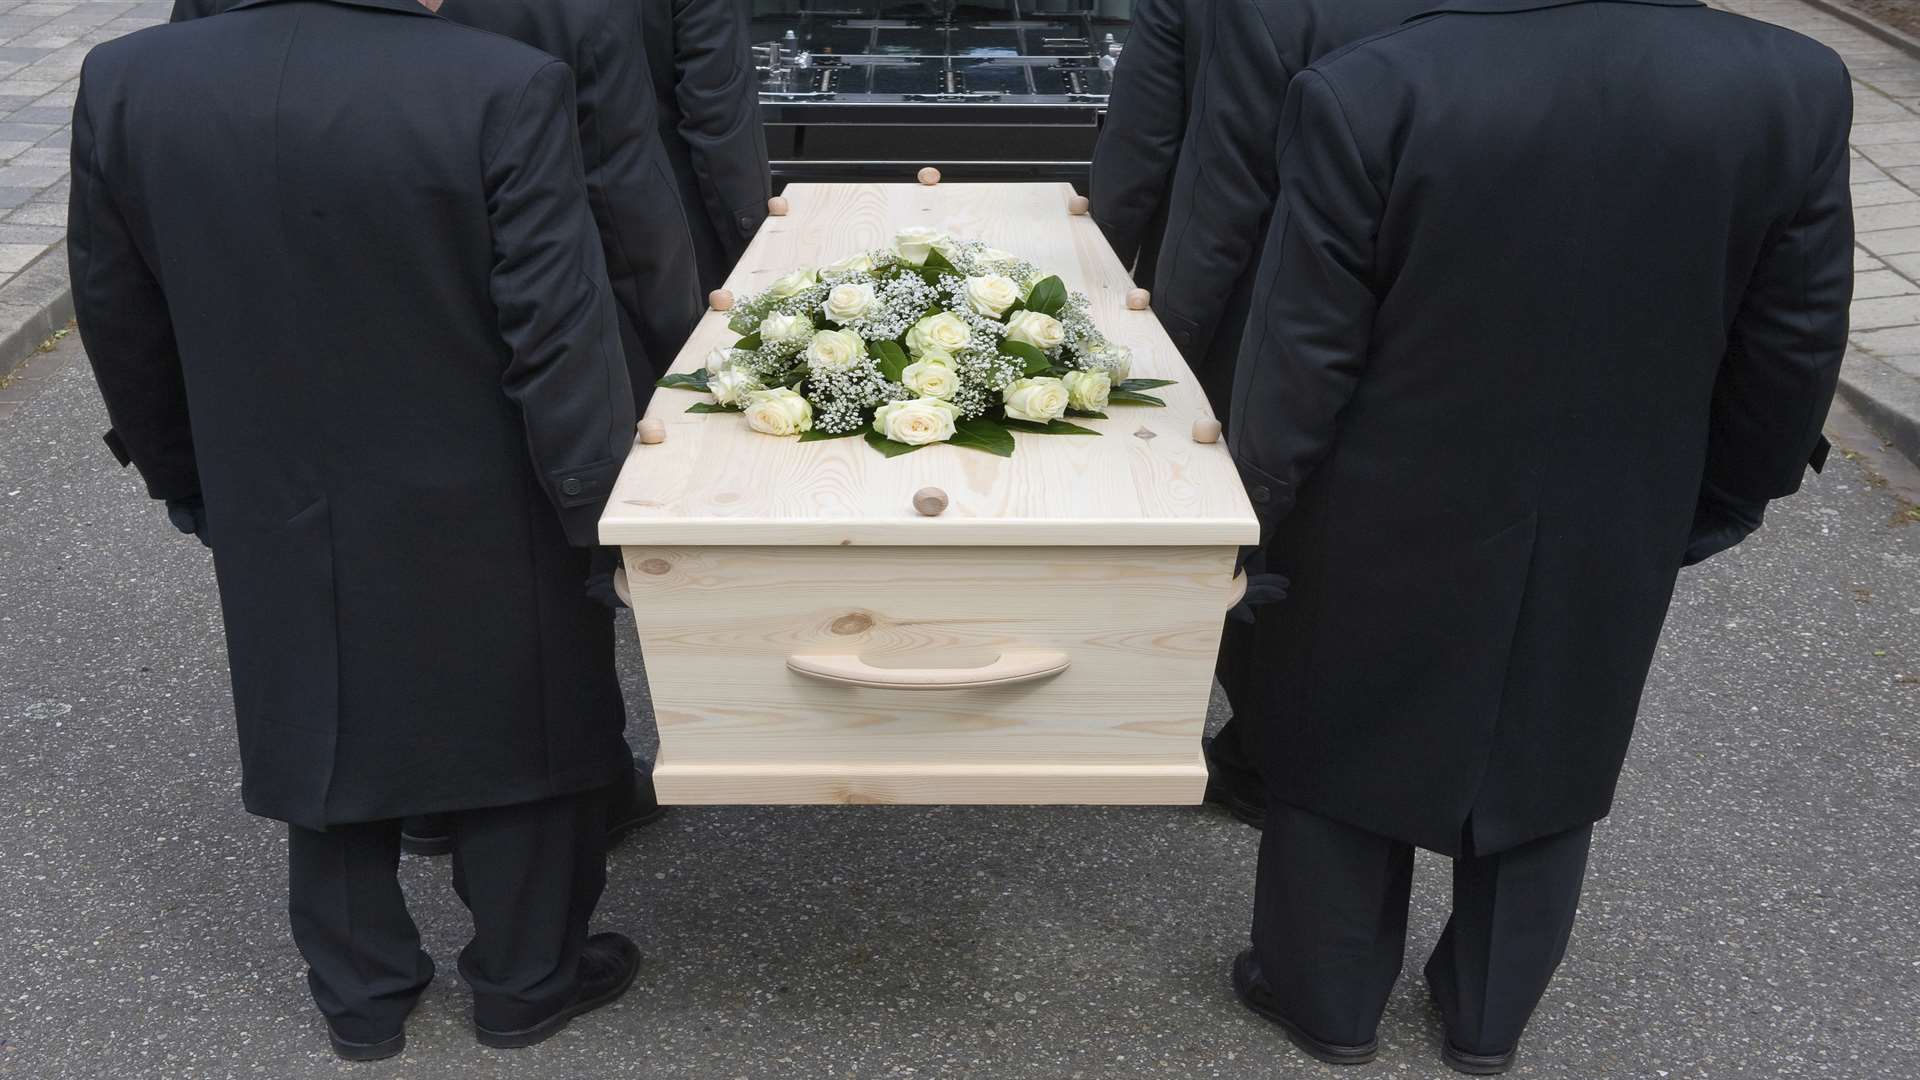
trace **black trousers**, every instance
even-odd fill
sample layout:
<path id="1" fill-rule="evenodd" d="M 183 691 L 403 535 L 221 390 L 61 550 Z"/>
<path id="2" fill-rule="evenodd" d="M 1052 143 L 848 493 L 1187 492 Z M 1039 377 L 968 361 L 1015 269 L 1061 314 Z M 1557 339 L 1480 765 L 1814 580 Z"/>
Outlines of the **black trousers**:
<path id="1" fill-rule="evenodd" d="M 495 1030 L 516 1030 L 536 1024 L 566 1004 L 577 990 L 579 957 L 605 881 L 604 811 L 600 792 L 524 804 L 459 812 L 453 818 L 453 884 L 474 919 L 474 935 L 459 957 L 459 970 L 474 993 L 476 1023 Z M 290 826 L 290 913 L 294 941 L 309 965 L 308 982 L 316 1004 L 342 1038 L 358 1042 L 380 1041 L 400 1032 L 408 1013 L 435 974 L 397 880 L 400 821 L 342 825 L 322 832 Z"/>
<path id="2" fill-rule="evenodd" d="M 1401 968 L 1406 942 L 1414 847 L 1270 800 L 1260 857 L 1252 938 L 1258 965 L 1288 1018 L 1316 1038 L 1348 1046 L 1371 1041 Z M 1588 855 L 1592 826 L 1585 826 L 1491 855 L 1467 853 L 1455 860 L 1452 915 L 1424 971 L 1452 1043 L 1468 1053 L 1495 1055 L 1513 1050 L 1567 948 Z"/>

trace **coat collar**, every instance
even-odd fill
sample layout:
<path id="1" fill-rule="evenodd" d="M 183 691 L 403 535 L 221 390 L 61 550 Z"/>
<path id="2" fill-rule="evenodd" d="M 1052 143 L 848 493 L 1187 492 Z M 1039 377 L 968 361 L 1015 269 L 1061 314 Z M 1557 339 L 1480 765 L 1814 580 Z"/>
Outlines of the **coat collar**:
<path id="1" fill-rule="evenodd" d="M 1432 15 L 1452 12 L 1493 14 L 1514 13 L 1587 3 L 1607 2 L 1676 7 L 1705 7 L 1704 0 L 1443 0 L 1434 7 L 1405 21 L 1410 22 Z"/>
<path id="2" fill-rule="evenodd" d="M 437 17 L 434 12 L 430 11 L 417 0 L 321 0 L 325 2 L 429 17 Z M 283 0 L 243 0 L 227 10 L 234 10 L 269 5 Z"/>

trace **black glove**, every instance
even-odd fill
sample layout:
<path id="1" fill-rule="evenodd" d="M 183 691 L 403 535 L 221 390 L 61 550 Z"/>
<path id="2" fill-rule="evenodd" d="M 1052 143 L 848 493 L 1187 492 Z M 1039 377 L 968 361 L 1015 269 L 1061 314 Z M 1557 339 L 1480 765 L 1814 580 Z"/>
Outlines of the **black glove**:
<path id="1" fill-rule="evenodd" d="M 184 498 L 167 500 L 165 504 L 170 522 L 182 533 L 195 536 L 202 544 L 210 549 L 211 545 L 203 496 L 195 495 Z"/>
<path id="2" fill-rule="evenodd" d="M 620 599 L 614 587 L 613 580 L 614 572 L 621 566 L 621 556 L 618 548 L 597 547 L 592 550 L 590 558 L 590 574 L 586 581 L 586 596 L 613 611 L 625 608 L 626 604 Z"/>
<path id="3" fill-rule="evenodd" d="M 1682 565 L 1692 566 L 1737 545 L 1761 527 L 1767 502 L 1763 500 L 1750 500 L 1726 495 L 1708 487 L 1701 494 Z"/>
<path id="4" fill-rule="evenodd" d="M 1251 573 L 1248 577 L 1247 590 L 1241 601 L 1228 612 L 1228 618 L 1251 625 L 1256 622 L 1255 608 L 1284 601 L 1287 597 L 1291 581 L 1283 575 L 1268 573 Z"/>

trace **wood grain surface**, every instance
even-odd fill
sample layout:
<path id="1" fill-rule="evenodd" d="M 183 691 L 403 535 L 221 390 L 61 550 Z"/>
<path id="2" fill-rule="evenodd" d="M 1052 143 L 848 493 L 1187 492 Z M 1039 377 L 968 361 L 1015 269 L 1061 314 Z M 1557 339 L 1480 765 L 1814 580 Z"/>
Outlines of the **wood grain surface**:
<path id="1" fill-rule="evenodd" d="M 887 245 L 901 226 L 928 225 L 1007 249 L 1059 274 L 1070 288 L 1087 293 L 1101 331 L 1134 351 L 1133 376 L 1180 380 L 1155 392 L 1169 407 L 1114 406 L 1108 420 L 1076 421 L 1102 430 L 1104 438 L 1019 435 L 1013 459 L 942 445 L 888 460 L 857 439 L 805 443 L 753 433 L 736 414 L 688 414 L 686 408 L 707 395 L 667 388 L 657 391 L 647 415 L 667 425 L 667 439 L 656 445 L 635 445 L 601 522 L 602 542 L 618 545 L 1235 545 L 1256 542 L 1257 523 L 1224 445 L 1193 442 L 1194 421 L 1211 415 L 1198 384 L 1150 312 L 1128 311 L 1124 299 L 1132 283 L 1091 218 L 1069 213 L 1067 184 L 795 184 L 786 188 L 791 214 L 767 220 L 727 284 L 736 296 L 756 292 L 787 271 Z M 708 312 L 676 362 L 677 372 L 699 367 L 710 348 L 734 341 L 723 313 Z M 940 517 L 918 515 L 912 495 L 926 486 L 946 490 L 952 503 Z"/>
<path id="2" fill-rule="evenodd" d="M 1200 799 L 1206 776 L 1198 756 L 1224 614 L 1239 590 L 1231 574 L 1235 548 L 703 547 L 625 549 L 627 577 L 661 739 L 655 780 L 663 802 L 775 802 L 1190 803 Z M 904 671 L 917 682 L 944 668 L 955 673 L 943 689 L 883 689 L 824 681 L 790 670 L 795 657 L 858 657 L 863 666 Z M 965 686 L 1008 655 L 1059 654 L 1068 662 L 1045 678 L 1011 685 Z"/>

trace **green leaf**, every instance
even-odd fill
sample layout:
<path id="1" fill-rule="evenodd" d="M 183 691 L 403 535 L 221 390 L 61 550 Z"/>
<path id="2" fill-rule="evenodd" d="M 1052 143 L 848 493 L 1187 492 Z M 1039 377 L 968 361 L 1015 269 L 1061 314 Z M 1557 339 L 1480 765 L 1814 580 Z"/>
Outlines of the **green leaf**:
<path id="1" fill-rule="evenodd" d="M 1141 391 L 1174 385 L 1176 380 L 1135 378 L 1123 380 L 1112 388 L 1117 390 Z"/>
<path id="2" fill-rule="evenodd" d="M 1043 352 L 1030 344 L 1002 339 L 999 348 L 1002 353 L 1021 361 L 1023 365 L 1023 374 L 1030 377 L 1046 373 L 1052 368 L 1052 363 Z"/>
<path id="3" fill-rule="evenodd" d="M 1115 389 L 1109 395 L 1109 405 L 1121 405 L 1130 404 L 1135 405 L 1166 406 L 1164 400 L 1154 396 L 1136 391 Z"/>
<path id="4" fill-rule="evenodd" d="M 1110 418 L 1105 413 L 1096 411 L 1086 411 L 1069 409 L 1068 415 L 1083 418 L 1106 419 Z"/>
<path id="5" fill-rule="evenodd" d="M 1045 425 L 1008 418 L 1002 422 L 1011 431 L 1025 433 L 1051 435 L 1100 435 L 1099 431 L 1061 420 L 1055 420 Z"/>
<path id="6" fill-rule="evenodd" d="M 811 429 L 798 437 L 800 442 L 812 442 L 834 440 L 862 435 L 870 429 L 863 427 L 844 432 L 835 433 L 823 431 L 817 428 Z"/>
<path id="7" fill-rule="evenodd" d="M 690 372 L 670 373 L 657 381 L 656 386 L 662 388 L 684 389 L 705 392 L 709 390 L 708 371 L 703 367 Z"/>
<path id="8" fill-rule="evenodd" d="M 737 412 L 742 411 L 736 407 L 722 405 L 712 402 L 697 402 L 689 407 L 685 412 L 703 414 Z"/>
<path id="9" fill-rule="evenodd" d="M 754 333 L 757 323 L 748 312 L 742 310 L 729 317 L 727 325 L 734 333 L 745 335 Z"/>
<path id="10" fill-rule="evenodd" d="M 958 275 L 960 270 L 938 250 L 930 250 L 924 266 L 929 269 L 942 273 Z"/>
<path id="11" fill-rule="evenodd" d="M 1015 443 L 1012 433 L 1001 422 L 984 418 L 958 421 L 955 434 L 950 441 L 951 445 L 984 451 L 1003 457 L 1012 457 Z"/>
<path id="12" fill-rule="evenodd" d="M 910 361 L 905 351 L 896 343 L 890 340 L 880 340 L 871 343 L 870 348 L 883 375 L 889 382 L 899 382 Z"/>
<path id="13" fill-rule="evenodd" d="M 1048 276 L 1034 285 L 1025 302 L 1025 306 L 1029 310 L 1056 317 L 1065 306 L 1068 296 L 1068 292 L 1062 280 L 1057 276 Z"/>
<path id="14" fill-rule="evenodd" d="M 869 427 L 864 434 L 865 440 L 868 444 L 888 458 L 895 457 L 926 448 L 922 446 L 917 446 L 899 442 L 889 439 Z"/>
<path id="15" fill-rule="evenodd" d="M 732 348 L 748 351 L 760 348 L 764 343 L 760 334 L 757 330 L 743 336 L 733 344 Z"/>

